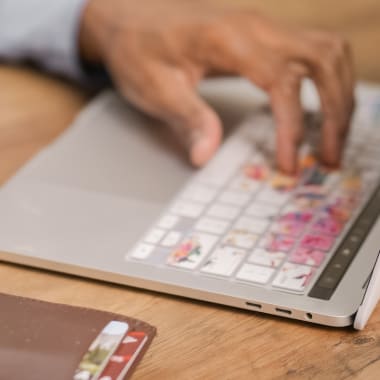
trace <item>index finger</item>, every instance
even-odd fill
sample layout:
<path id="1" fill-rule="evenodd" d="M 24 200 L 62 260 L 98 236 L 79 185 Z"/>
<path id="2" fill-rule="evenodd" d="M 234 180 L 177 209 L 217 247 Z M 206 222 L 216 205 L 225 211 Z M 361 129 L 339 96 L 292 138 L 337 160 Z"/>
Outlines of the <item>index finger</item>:
<path id="1" fill-rule="evenodd" d="M 334 35 L 329 39 L 325 39 L 317 45 L 324 47 L 319 52 L 318 56 L 311 62 L 312 70 L 312 77 L 318 90 L 320 97 L 323 116 L 321 152 L 321 158 L 323 162 L 330 166 L 338 166 L 343 150 L 346 136 L 349 129 L 352 112 L 353 97 L 352 72 L 349 68 L 351 64 L 345 53 L 346 43 L 341 39 Z"/>

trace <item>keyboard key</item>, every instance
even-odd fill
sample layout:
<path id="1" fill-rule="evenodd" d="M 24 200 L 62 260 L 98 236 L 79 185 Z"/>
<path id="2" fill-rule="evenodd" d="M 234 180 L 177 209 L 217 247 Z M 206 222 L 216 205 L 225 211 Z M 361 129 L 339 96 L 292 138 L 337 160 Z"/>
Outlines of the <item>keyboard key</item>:
<path id="1" fill-rule="evenodd" d="M 186 188 L 182 194 L 182 198 L 192 201 L 198 202 L 201 203 L 207 203 L 211 202 L 216 195 L 217 191 L 215 189 L 199 184 L 192 184 Z"/>
<path id="2" fill-rule="evenodd" d="M 314 215 L 309 211 L 291 211 L 289 212 L 282 212 L 282 213 L 279 218 L 280 221 L 288 221 L 298 223 L 307 224 L 312 220 Z"/>
<path id="3" fill-rule="evenodd" d="M 151 254 L 153 251 L 155 247 L 153 245 L 147 244 L 138 244 L 133 250 L 131 256 L 132 257 L 135 259 L 143 260 L 148 258 Z"/>
<path id="4" fill-rule="evenodd" d="M 326 192 L 329 192 L 338 185 L 339 181 L 341 181 L 342 177 L 342 172 L 340 171 L 334 170 L 336 171 L 329 171 L 325 178 L 323 185 L 324 188 Z"/>
<path id="5" fill-rule="evenodd" d="M 249 200 L 250 198 L 247 194 L 240 192 L 227 190 L 222 193 L 219 198 L 219 201 L 225 203 L 230 204 L 241 207 L 245 205 Z"/>
<path id="6" fill-rule="evenodd" d="M 329 171 L 325 169 L 320 166 L 316 166 L 311 169 L 310 174 L 303 186 L 304 191 L 311 193 L 319 194 L 324 195 L 328 194 L 331 190 L 338 182 L 341 177 L 340 172 L 334 171 Z"/>
<path id="7" fill-rule="evenodd" d="M 170 265 L 187 269 L 195 269 L 200 263 L 208 254 L 215 244 L 217 240 L 217 237 L 212 235 L 198 233 L 194 233 L 183 240 L 170 254 L 166 262 Z"/>
<path id="8" fill-rule="evenodd" d="M 287 252 L 291 251 L 294 246 L 296 242 L 296 240 L 294 237 L 272 233 L 270 233 L 265 236 L 262 239 L 259 244 L 261 248 L 263 248 L 272 251 L 279 251 L 287 253 Z"/>
<path id="9" fill-rule="evenodd" d="M 277 222 L 271 227 L 271 231 L 275 233 L 285 235 L 289 235 L 293 237 L 298 237 L 302 234 L 306 227 L 306 224 L 295 220 L 288 220 L 284 219 Z"/>
<path id="10" fill-rule="evenodd" d="M 229 247 L 222 247 L 215 250 L 208 259 L 205 263 L 201 271 L 212 274 L 226 276 L 231 276 L 243 259 L 245 255 L 245 251 L 240 249 Z"/>
<path id="11" fill-rule="evenodd" d="M 308 266 L 288 263 L 285 263 L 272 283 L 274 287 L 282 288 L 297 291 L 304 291 L 305 288 L 309 283 L 314 273 L 314 269 Z"/>
<path id="12" fill-rule="evenodd" d="M 228 232 L 223 241 L 223 244 L 237 247 L 246 249 L 250 249 L 253 248 L 259 237 L 258 235 L 254 234 L 251 233 L 244 230 L 237 230 L 235 229 Z"/>
<path id="13" fill-rule="evenodd" d="M 166 233 L 166 231 L 162 229 L 156 228 L 154 228 L 145 236 L 144 241 L 151 244 L 155 244 L 159 243 L 159 242 Z"/>
<path id="14" fill-rule="evenodd" d="M 230 185 L 230 189 L 251 194 L 253 194 L 257 192 L 261 186 L 261 182 L 255 180 L 247 177 L 243 175 L 239 175 L 235 180 L 234 179 Z"/>
<path id="15" fill-rule="evenodd" d="M 206 217 L 201 217 L 195 225 L 195 229 L 200 231 L 212 233 L 217 234 L 222 234 L 227 228 L 229 224 L 229 222 L 224 221 L 217 219 Z"/>
<path id="16" fill-rule="evenodd" d="M 174 215 L 167 214 L 160 219 L 157 225 L 158 227 L 166 229 L 171 229 L 175 227 L 179 220 L 179 217 Z"/>
<path id="17" fill-rule="evenodd" d="M 293 212 L 308 211 L 312 212 L 318 210 L 322 206 L 324 198 L 314 194 L 305 193 L 297 192 L 288 205 L 284 208 L 283 212 Z"/>
<path id="18" fill-rule="evenodd" d="M 264 249 L 258 248 L 253 251 L 251 255 L 249 256 L 248 261 L 252 263 L 270 267 L 275 268 L 279 266 L 283 261 L 286 256 L 285 252 L 269 251 Z"/>
<path id="19" fill-rule="evenodd" d="M 262 234 L 266 230 L 269 225 L 269 221 L 264 219 L 255 218 L 243 216 L 244 217 L 239 218 L 236 223 L 235 222 L 234 228 L 238 230 L 243 230 L 256 234 Z"/>
<path id="20" fill-rule="evenodd" d="M 318 163 L 318 161 L 313 153 L 313 148 L 309 146 L 305 145 L 303 145 L 300 149 L 300 153 L 299 166 L 301 173 L 310 172 Z"/>
<path id="21" fill-rule="evenodd" d="M 306 234 L 301 241 L 301 247 L 305 248 L 318 249 L 316 250 L 328 251 L 331 249 L 334 242 L 334 238 L 329 236 L 324 235 Z"/>
<path id="22" fill-rule="evenodd" d="M 240 209 L 234 206 L 221 204 L 222 203 L 215 203 L 208 209 L 207 214 L 210 216 L 221 218 L 221 219 L 232 220 L 236 218 L 240 211 Z"/>
<path id="23" fill-rule="evenodd" d="M 260 202 L 254 201 L 256 202 L 251 203 L 247 209 L 246 210 L 246 214 L 257 217 L 262 218 L 266 218 L 270 219 L 273 218 L 278 215 L 280 208 L 277 206 L 268 203 Z"/>
<path id="24" fill-rule="evenodd" d="M 254 163 L 249 163 L 244 166 L 243 169 L 243 174 L 248 178 L 257 181 L 265 181 L 269 178 L 270 174 L 270 170 L 266 164 L 262 163 L 256 163 L 252 162 Z"/>
<path id="25" fill-rule="evenodd" d="M 293 176 L 288 176 L 278 172 L 276 172 L 273 176 L 270 181 L 270 185 L 274 190 L 281 191 L 290 191 L 294 189 L 297 185 L 297 178 Z"/>
<path id="26" fill-rule="evenodd" d="M 322 234 L 334 236 L 336 237 L 337 236 L 341 234 L 343 228 L 343 224 L 337 220 L 330 216 L 325 216 L 320 218 L 313 224 L 312 228 L 313 232 L 317 233 L 318 234 Z"/>
<path id="27" fill-rule="evenodd" d="M 290 261 L 294 263 L 301 264 L 305 264 L 318 267 L 321 265 L 325 258 L 325 253 L 321 251 L 314 249 L 300 247 L 294 251 L 290 256 Z"/>
<path id="28" fill-rule="evenodd" d="M 201 214 L 203 211 L 204 207 L 205 206 L 198 203 L 196 203 L 188 201 L 178 201 L 172 206 L 171 211 L 172 213 L 180 216 L 192 218 L 198 218 Z"/>
<path id="29" fill-rule="evenodd" d="M 275 271 L 274 269 L 267 267 L 263 267 L 256 265 L 244 264 L 239 271 L 235 277 L 240 280 L 247 281 L 260 284 L 267 284 Z"/>
<path id="30" fill-rule="evenodd" d="M 332 198 L 330 198 L 327 204 L 323 208 L 323 212 L 329 217 L 338 221 L 339 223 L 344 224 L 350 219 L 353 210 L 356 208 L 358 201 L 356 197 L 351 197 L 343 196 L 339 194 L 335 194 Z"/>
<path id="31" fill-rule="evenodd" d="M 279 234 L 288 235 L 295 237 L 299 237 L 302 234 L 313 217 L 312 213 L 308 211 L 290 211 L 292 212 L 287 211 L 282 214 L 275 223 L 273 227 L 272 226 L 272 231 Z"/>
<path id="32" fill-rule="evenodd" d="M 170 231 L 166 236 L 161 242 L 161 245 L 165 247 L 173 247 L 177 245 L 182 237 L 182 235 L 180 232 L 176 231 Z"/>
<path id="33" fill-rule="evenodd" d="M 260 202 L 264 202 L 275 205 L 279 206 L 283 206 L 289 199 L 289 193 L 275 190 L 268 186 L 265 186 L 258 194 L 256 200 Z"/>
<path id="34" fill-rule="evenodd" d="M 339 189 L 340 188 L 342 192 L 350 193 L 354 193 L 358 194 L 359 193 L 363 190 L 362 185 L 362 181 L 360 176 L 359 173 L 351 173 L 345 175 L 339 185 Z"/>

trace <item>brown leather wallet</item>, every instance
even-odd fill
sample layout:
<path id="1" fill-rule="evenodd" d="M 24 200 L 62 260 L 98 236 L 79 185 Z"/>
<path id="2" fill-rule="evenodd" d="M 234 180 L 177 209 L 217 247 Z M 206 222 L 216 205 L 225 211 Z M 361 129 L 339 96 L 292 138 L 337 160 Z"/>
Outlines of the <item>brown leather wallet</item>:
<path id="1" fill-rule="evenodd" d="M 100 331 L 111 321 L 128 322 L 130 332 L 137 331 L 144 332 L 147 337 L 146 343 L 132 364 L 124 379 L 129 377 L 149 346 L 156 332 L 155 328 L 144 322 L 120 315 L 101 311 L 39 301 L 0 293 L 0 380 L 72 380 L 81 360 Z"/>

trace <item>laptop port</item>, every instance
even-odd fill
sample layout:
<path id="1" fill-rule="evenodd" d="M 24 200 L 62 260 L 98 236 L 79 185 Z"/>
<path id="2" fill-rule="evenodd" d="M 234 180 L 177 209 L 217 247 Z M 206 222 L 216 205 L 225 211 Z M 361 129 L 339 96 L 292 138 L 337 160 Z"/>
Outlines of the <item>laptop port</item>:
<path id="1" fill-rule="evenodd" d="M 261 309 L 262 307 L 262 305 L 260 304 L 250 302 L 246 302 L 246 306 L 247 305 L 251 307 L 258 308 L 256 309 Z"/>
<path id="2" fill-rule="evenodd" d="M 307 313 L 305 314 L 306 318 L 306 319 L 311 320 L 312 320 L 313 316 L 311 313 Z"/>
<path id="3" fill-rule="evenodd" d="M 279 313 L 290 315 L 292 314 L 291 310 L 284 309 L 278 308 L 274 309 Z"/>

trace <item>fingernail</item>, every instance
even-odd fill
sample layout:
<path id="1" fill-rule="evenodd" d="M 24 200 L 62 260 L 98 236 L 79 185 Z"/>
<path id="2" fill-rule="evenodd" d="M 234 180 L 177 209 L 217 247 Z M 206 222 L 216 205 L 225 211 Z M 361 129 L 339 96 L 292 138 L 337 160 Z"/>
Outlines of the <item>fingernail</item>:
<path id="1" fill-rule="evenodd" d="M 195 140 L 192 145 L 190 151 L 190 157 L 191 161 L 194 165 L 198 167 L 202 166 L 208 161 L 210 154 L 210 145 L 209 140 L 205 137 L 201 137 L 197 139 L 199 140 Z"/>

